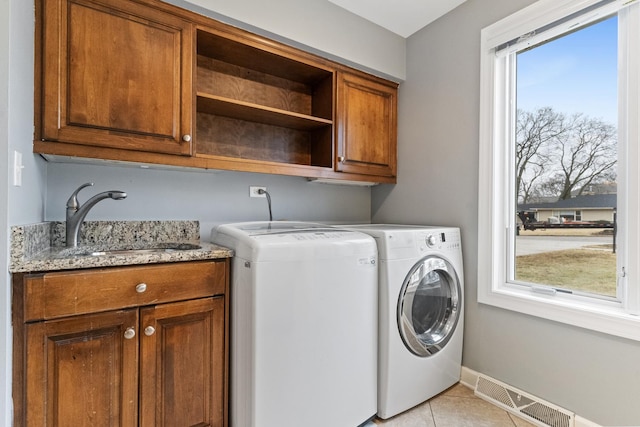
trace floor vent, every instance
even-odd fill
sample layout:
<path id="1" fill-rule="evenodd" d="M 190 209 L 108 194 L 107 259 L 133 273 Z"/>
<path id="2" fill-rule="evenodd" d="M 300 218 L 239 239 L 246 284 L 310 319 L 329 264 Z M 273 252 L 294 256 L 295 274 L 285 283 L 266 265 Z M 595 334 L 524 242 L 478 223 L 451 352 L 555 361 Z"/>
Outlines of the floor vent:
<path id="1" fill-rule="evenodd" d="M 575 414 L 557 406 L 549 403 L 489 377 L 479 373 L 474 394 L 519 416 L 536 425 L 543 427 L 574 427 Z"/>

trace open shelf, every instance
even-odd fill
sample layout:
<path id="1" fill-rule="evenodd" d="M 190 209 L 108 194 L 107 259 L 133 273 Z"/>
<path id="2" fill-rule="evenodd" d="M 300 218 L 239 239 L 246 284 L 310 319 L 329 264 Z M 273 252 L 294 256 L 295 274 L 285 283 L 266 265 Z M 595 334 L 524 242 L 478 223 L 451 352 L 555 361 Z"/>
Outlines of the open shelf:
<path id="1" fill-rule="evenodd" d="M 198 92 L 197 97 L 197 111 L 220 116 L 248 121 L 300 130 L 310 130 L 326 126 L 330 126 L 333 124 L 332 120 L 325 119 L 256 104 Z"/>
<path id="2" fill-rule="evenodd" d="M 283 165 L 292 165 L 315 166 L 332 168 L 332 141 L 333 127 L 329 125 L 304 130 L 261 123 L 256 121 L 251 121 L 200 112 L 197 115 L 197 149 L 196 156 L 211 156 L 279 163 Z"/>
<path id="3" fill-rule="evenodd" d="M 272 47 L 258 42 L 251 44 L 249 40 L 237 41 L 225 35 L 220 35 L 213 31 L 208 31 L 204 29 L 197 29 L 197 54 L 211 58 L 215 58 L 225 63 L 234 64 L 243 68 L 279 77 L 288 80 L 302 83 L 313 86 L 325 79 L 332 74 L 330 70 L 273 52 L 268 48 Z"/>
<path id="4" fill-rule="evenodd" d="M 283 169 L 288 165 L 322 167 L 331 169 L 333 158 L 335 71 L 297 57 L 271 51 L 274 46 L 253 40 L 237 40 L 233 37 L 199 27 L 197 34 L 196 103 L 196 124 L 195 155 L 201 157 L 221 159 L 243 159 L 263 163 L 271 169 L 274 164 Z"/>

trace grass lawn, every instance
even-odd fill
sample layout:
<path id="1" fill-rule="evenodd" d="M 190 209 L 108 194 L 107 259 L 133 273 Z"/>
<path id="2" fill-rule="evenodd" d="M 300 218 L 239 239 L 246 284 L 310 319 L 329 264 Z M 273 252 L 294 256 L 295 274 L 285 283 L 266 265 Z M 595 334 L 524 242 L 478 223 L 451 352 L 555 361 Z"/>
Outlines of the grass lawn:
<path id="1" fill-rule="evenodd" d="M 516 257 L 516 280 L 544 284 L 574 290 L 610 296 L 616 296 L 616 255 L 609 250 L 579 249 L 563 250 Z"/>

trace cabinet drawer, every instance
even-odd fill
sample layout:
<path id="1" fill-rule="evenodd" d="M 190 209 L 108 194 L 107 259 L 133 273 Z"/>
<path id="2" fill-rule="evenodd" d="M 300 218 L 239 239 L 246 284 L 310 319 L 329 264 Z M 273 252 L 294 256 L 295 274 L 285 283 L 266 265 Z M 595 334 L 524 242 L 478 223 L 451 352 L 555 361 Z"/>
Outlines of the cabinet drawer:
<path id="1" fill-rule="evenodd" d="M 226 279 L 226 260 L 192 262 L 73 271 L 26 275 L 24 281 L 25 321 L 56 318 L 65 316 L 184 300 L 214 295 L 224 294 Z"/>

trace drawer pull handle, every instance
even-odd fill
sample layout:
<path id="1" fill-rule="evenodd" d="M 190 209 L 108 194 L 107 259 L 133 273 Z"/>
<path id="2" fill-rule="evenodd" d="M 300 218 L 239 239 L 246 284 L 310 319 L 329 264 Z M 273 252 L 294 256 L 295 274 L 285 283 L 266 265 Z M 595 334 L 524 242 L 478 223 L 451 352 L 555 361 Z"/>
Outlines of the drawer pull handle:
<path id="1" fill-rule="evenodd" d="M 150 336 L 154 334 L 155 332 L 155 328 L 152 326 L 147 326 L 144 330 L 144 332 L 146 336 Z"/>
<path id="2" fill-rule="evenodd" d="M 141 283 L 137 285 L 136 284 L 135 290 L 136 288 L 136 292 L 140 293 L 144 293 L 147 289 L 147 284 L 145 283 Z"/>
<path id="3" fill-rule="evenodd" d="M 130 327 L 126 329 L 124 333 L 124 338 L 129 340 L 130 339 L 134 338 L 136 334 L 134 328 L 132 327 Z"/>

